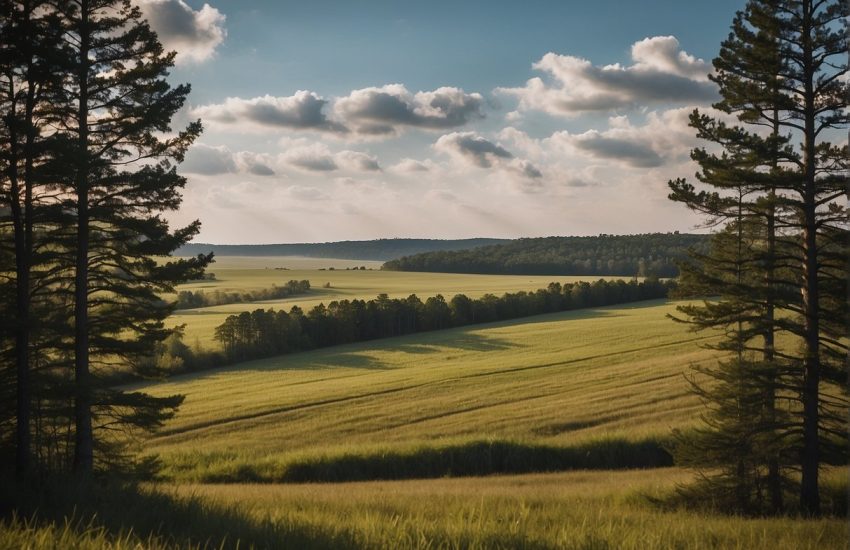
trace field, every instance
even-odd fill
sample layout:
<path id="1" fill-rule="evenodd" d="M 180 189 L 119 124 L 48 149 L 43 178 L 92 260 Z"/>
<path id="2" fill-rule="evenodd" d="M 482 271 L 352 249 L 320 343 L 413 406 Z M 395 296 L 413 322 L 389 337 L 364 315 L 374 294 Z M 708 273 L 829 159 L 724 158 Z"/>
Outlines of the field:
<path id="1" fill-rule="evenodd" d="M 848 528 L 844 519 L 745 518 L 672 506 L 676 487 L 694 478 L 692 473 L 664 463 L 673 428 L 687 429 L 698 422 L 702 404 L 688 392 L 688 367 L 717 361 L 715 353 L 701 348 L 716 336 L 695 333 L 669 319 L 678 304 L 661 300 L 574 311 L 374 341 L 254 361 L 131 387 L 157 395 L 185 394 L 179 414 L 140 446 L 143 455 L 160 457 L 161 477 L 136 496 L 91 498 L 101 504 L 97 520 L 81 532 L 72 526 L 0 528 L 0 547 L 14 547 L 27 540 L 32 548 L 74 547 L 83 548 L 166 548 L 208 544 L 214 548 L 428 548 L 703 549 L 847 548 Z M 181 312 L 174 320 L 187 323 L 187 333 L 209 345 L 212 321 L 255 307 L 307 306 L 336 298 L 370 298 L 383 291 L 393 296 L 465 293 L 472 296 L 544 287 L 552 277 L 476 276 L 317 269 L 347 266 L 343 262 L 260 258 L 225 258 L 212 269 L 217 280 L 193 283 L 186 288 L 250 289 L 307 277 L 315 287 L 311 295 L 260 304 L 235 304 Z M 845 468 L 826 471 L 825 504 L 830 509 L 848 485 Z M 89 512 L 73 498 L 67 507 L 83 518 Z"/>
<path id="2" fill-rule="evenodd" d="M 696 346 L 699 338 L 666 318 L 676 306 L 661 302 L 644 303 L 539 316 L 525 320 L 448 330 L 370 342 L 244 363 L 233 367 L 182 376 L 143 389 L 156 395 L 186 394 L 179 416 L 144 446 L 148 451 L 162 454 L 169 462 L 197 462 L 200 468 L 284 468 L 292 457 L 372 453 L 393 449 L 491 439 L 559 445 L 597 438 L 624 438 L 630 440 L 669 437 L 671 428 L 688 426 L 695 419 L 699 404 L 687 391 L 684 374 L 689 364 L 712 360 L 712 354 Z"/>
<path id="3" fill-rule="evenodd" d="M 422 299 L 441 293 L 448 299 L 459 292 L 473 298 L 488 293 L 500 295 L 506 292 L 527 291 L 546 287 L 551 281 L 569 282 L 583 279 L 576 277 L 489 275 L 465 275 L 434 273 L 408 273 L 379 271 L 381 262 L 290 257 L 248 257 L 226 256 L 217 259 L 207 270 L 215 275 L 215 280 L 194 282 L 179 286 L 179 290 L 200 291 L 243 291 L 269 288 L 275 284 L 279 286 L 290 280 L 309 280 L 312 288 L 309 294 L 280 300 L 256 302 L 251 304 L 239 303 L 180 311 L 172 317 L 174 324 L 186 324 L 185 343 L 215 350 L 219 346 L 213 339 L 214 329 L 229 315 L 256 308 L 288 309 L 296 305 L 307 311 L 315 305 L 341 299 L 372 299 L 382 292 L 393 298 L 405 297 L 415 293 Z M 368 270 L 345 270 L 363 266 Z"/>

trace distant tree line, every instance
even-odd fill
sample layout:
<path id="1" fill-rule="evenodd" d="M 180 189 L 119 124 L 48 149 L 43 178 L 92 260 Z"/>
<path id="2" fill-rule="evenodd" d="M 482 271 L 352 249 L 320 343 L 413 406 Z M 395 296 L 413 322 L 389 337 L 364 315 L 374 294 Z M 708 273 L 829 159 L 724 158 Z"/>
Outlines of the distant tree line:
<path id="1" fill-rule="evenodd" d="M 670 233 L 657 233 L 638 235 L 603 235 L 588 237 L 553 237 L 520 239 L 501 244 L 456 251 L 437 251 L 408 256 L 386 262 L 381 269 L 401 271 L 496 274 L 599 276 L 653 276 L 668 278 L 678 276 L 677 262 L 685 258 L 690 249 L 703 250 L 708 241 L 708 235 Z"/>
<path id="2" fill-rule="evenodd" d="M 253 256 L 257 257 L 280 256 L 301 256 L 315 258 L 325 258 L 382 261 L 403 256 L 438 250 L 459 250 L 504 242 L 508 239 L 477 238 L 453 240 L 431 239 L 411 239 L 396 238 L 365 241 L 348 241 L 316 243 L 230 245 L 199 243 L 187 243 L 178 250 L 177 254 L 183 256 L 192 256 L 213 253 L 217 256 Z"/>
<path id="3" fill-rule="evenodd" d="M 210 291 L 199 290 L 195 291 L 178 291 L 176 309 L 188 309 L 215 306 L 227 304 L 252 302 L 259 301 L 281 299 L 296 295 L 303 294 L 310 290 L 310 284 L 308 280 L 291 280 L 282 286 L 272 285 L 272 288 L 250 290 L 241 292 L 230 292 L 218 290 Z"/>
<path id="4" fill-rule="evenodd" d="M 460 293 L 447 302 L 442 295 L 427 298 L 424 302 L 415 294 L 403 299 L 389 298 L 385 293 L 372 300 L 342 300 L 316 306 L 305 314 L 301 308 L 295 306 L 289 312 L 259 309 L 230 316 L 215 331 L 215 338 L 222 344 L 226 360 L 232 362 L 265 357 L 336 345 L 421 332 L 518 318 L 540 314 L 617 304 L 666 297 L 673 283 L 654 280 L 624 282 L 624 280 L 569 283 L 563 285 L 556 282 L 534 292 L 507 293 L 500 297 L 488 294 L 474 300 Z"/>

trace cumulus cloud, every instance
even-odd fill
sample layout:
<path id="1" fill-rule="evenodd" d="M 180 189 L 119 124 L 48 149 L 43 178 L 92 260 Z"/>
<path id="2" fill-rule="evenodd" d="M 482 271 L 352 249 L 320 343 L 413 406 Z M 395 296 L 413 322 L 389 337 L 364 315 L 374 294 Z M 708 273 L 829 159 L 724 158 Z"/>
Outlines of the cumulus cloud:
<path id="1" fill-rule="evenodd" d="M 193 109 L 192 114 L 202 119 L 224 124 L 253 124 L 268 127 L 299 129 L 344 133 L 347 129 L 342 125 L 328 119 L 324 111 L 327 100 L 310 91 L 297 91 L 294 95 L 279 97 L 267 95 L 250 99 L 231 97 L 226 99 L 223 103 L 200 106 Z"/>
<path id="2" fill-rule="evenodd" d="M 708 80 L 709 64 L 682 51 L 677 39 L 672 36 L 656 36 L 636 42 L 631 49 L 633 64 L 628 66 L 617 64 L 597 66 L 585 59 L 549 52 L 533 65 L 534 69 L 547 73 L 548 81 L 538 77 L 528 80 L 523 88 L 497 88 L 496 92 L 518 97 L 520 110 L 539 110 L 558 115 L 574 115 L 582 112 L 603 111 L 661 103 L 709 102 L 716 98 L 716 86 Z"/>
<path id="3" fill-rule="evenodd" d="M 668 164 L 687 161 L 690 149 L 698 144 L 692 130 L 688 125 L 688 118 L 691 108 L 687 107 L 648 113 L 643 124 L 633 125 L 627 116 L 609 117 L 608 128 L 600 131 L 594 129 L 575 134 L 565 131 L 556 132 L 538 145 L 560 154 L 572 154 L 577 153 L 593 159 L 609 161 L 636 168 L 653 168 Z M 534 142 L 515 129 L 510 134 L 514 140 Z"/>
<path id="4" fill-rule="evenodd" d="M 503 147 L 488 140 L 473 132 L 454 132 L 440 137 L 435 144 L 436 149 L 447 153 L 453 156 L 464 158 L 475 165 L 482 168 L 490 168 L 494 162 L 500 159 L 512 159 L 513 155 Z"/>
<path id="5" fill-rule="evenodd" d="M 284 141 L 290 144 L 285 152 L 280 155 L 281 161 L 291 166 L 304 170 L 315 172 L 327 172 L 339 170 L 366 172 L 380 171 L 381 167 L 376 157 L 360 151 L 344 150 L 337 152 L 332 152 L 328 146 L 320 142 L 306 143 L 302 140 Z"/>
<path id="6" fill-rule="evenodd" d="M 433 162 L 429 160 L 421 161 L 409 158 L 404 158 L 392 167 L 393 171 L 405 173 L 424 172 L 429 172 L 433 166 Z"/>
<path id="7" fill-rule="evenodd" d="M 176 63 L 204 62 L 213 56 L 217 47 L 223 42 L 226 36 L 224 25 L 226 18 L 220 11 L 206 3 L 198 10 L 194 10 L 183 0 L 137 0 L 144 16 L 158 36 L 167 51 L 177 51 Z"/>
<path id="8" fill-rule="evenodd" d="M 238 167 L 243 171 L 260 176 L 272 176 L 276 174 L 275 170 L 270 167 L 270 160 L 268 156 L 252 152 L 244 151 L 235 154 L 234 158 Z"/>
<path id="9" fill-rule="evenodd" d="M 324 144 L 318 143 L 314 143 L 309 145 L 293 147 L 285 152 L 281 155 L 282 160 L 288 164 L 294 167 L 309 171 L 324 171 L 324 172 L 337 170 L 338 166 L 331 152 Z"/>
<path id="10" fill-rule="evenodd" d="M 362 152 L 346 150 L 337 153 L 336 158 L 337 162 L 342 166 L 353 170 L 362 171 L 378 171 L 381 169 L 376 157 L 367 154 Z"/>
<path id="11" fill-rule="evenodd" d="M 349 95 L 338 99 L 334 107 L 335 113 L 358 133 L 366 135 L 388 135 L 398 133 L 402 127 L 413 127 L 431 129 L 444 129 L 462 126 L 471 120 L 483 118 L 482 108 L 484 104 L 484 98 L 478 93 L 466 93 L 462 89 L 450 87 L 442 87 L 432 91 L 411 93 L 401 84 L 390 84 L 380 87 L 372 87 L 352 91 Z"/>
<path id="12" fill-rule="evenodd" d="M 237 168 L 233 153 L 227 147 L 221 146 L 210 146 L 198 143 L 192 146 L 188 151 L 184 161 L 180 167 L 182 172 L 206 175 L 217 175 L 236 172 Z"/>
<path id="13" fill-rule="evenodd" d="M 487 139 L 473 132 L 454 132 L 440 137 L 434 145 L 435 149 L 462 160 L 480 168 L 498 168 L 521 176 L 528 179 L 537 179 L 542 178 L 542 172 L 529 161 L 517 158 L 509 151 L 502 146 Z"/>
<path id="14" fill-rule="evenodd" d="M 589 153 L 594 157 L 615 160 L 637 167 L 647 168 L 659 166 L 664 163 L 661 157 L 648 143 L 627 138 L 614 137 L 595 130 L 591 130 L 572 137 L 572 142 L 575 147 Z"/>

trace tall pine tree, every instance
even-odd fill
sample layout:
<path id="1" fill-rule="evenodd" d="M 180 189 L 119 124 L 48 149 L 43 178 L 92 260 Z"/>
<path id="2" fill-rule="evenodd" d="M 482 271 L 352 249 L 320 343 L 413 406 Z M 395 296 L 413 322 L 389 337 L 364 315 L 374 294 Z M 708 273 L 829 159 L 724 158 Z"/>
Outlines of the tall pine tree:
<path id="1" fill-rule="evenodd" d="M 174 168 L 201 130 L 199 121 L 174 134 L 169 122 L 186 100 L 189 85 L 171 86 L 166 79 L 175 53 L 166 53 L 138 9 L 128 0 L 73 0 L 56 3 L 64 24 L 65 47 L 71 52 L 65 69 L 64 97 L 56 105 L 56 118 L 60 120 L 59 132 L 65 140 L 64 159 L 69 169 L 62 184 L 70 196 L 64 210 L 70 213 L 71 229 L 66 235 L 67 265 L 73 279 L 74 434 L 74 470 L 85 475 L 111 455 L 105 451 L 127 431 L 150 428 L 162 422 L 180 401 L 180 397 L 156 398 L 140 393 L 127 393 L 110 387 L 102 374 L 121 368 L 134 369 L 169 332 L 163 323 L 173 306 L 159 297 L 172 290 L 175 283 L 197 276 L 211 258 L 160 261 L 198 232 L 198 222 L 172 232 L 161 213 L 178 208 L 185 180 Z M 94 437 L 98 429 L 104 436 Z"/>
<path id="2" fill-rule="evenodd" d="M 761 344 L 746 344 L 750 351 L 761 349 L 761 358 L 751 368 L 750 378 L 763 387 L 762 414 L 753 416 L 764 446 L 775 448 L 768 460 L 768 486 L 773 510 L 782 507 L 780 463 L 790 457 L 801 472 L 800 504 L 805 513 L 819 513 L 818 473 L 824 454 L 846 453 L 846 436 L 840 425 L 847 402 L 840 389 L 847 378 L 841 364 L 846 353 L 847 210 L 837 201 L 846 193 L 847 149 L 829 144 L 830 131 L 848 126 L 846 72 L 847 37 L 842 28 L 849 12 L 845 3 L 825 1 L 752 0 L 738 16 L 715 64 L 715 75 L 723 100 L 715 107 L 736 115 L 743 124 L 767 130 L 760 133 L 731 128 L 700 114 L 691 119 L 700 136 L 719 145 L 728 153 L 720 156 L 697 149 L 694 156 L 703 169 L 700 179 L 715 191 L 698 191 L 682 179 L 671 183 L 672 197 L 720 222 L 733 216 L 726 190 L 745 185 L 753 196 L 746 209 L 757 226 L 749 277 L 745 277 L 747 293 L 733 293 L 757 307 L 741 318 L 749 327 L 746 341 L 761 339 Z M 776 346 L 776 335 L 790 334 L 801 346 Z M 714 294 L 728 294 L 734 285 L 715 280 Z M 777 411 L 778 400 L 789 403 L 783 417 Z M 736 160 L 751 157 L 746 170 Z M 791 146 L 797 139 L 803 142 L 800 148 Z"/>

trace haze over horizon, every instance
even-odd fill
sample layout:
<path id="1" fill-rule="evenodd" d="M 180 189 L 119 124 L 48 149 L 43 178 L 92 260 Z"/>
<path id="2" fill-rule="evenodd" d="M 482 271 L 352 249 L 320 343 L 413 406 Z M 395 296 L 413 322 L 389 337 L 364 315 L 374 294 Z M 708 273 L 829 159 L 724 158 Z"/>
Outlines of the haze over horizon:
<path id="1" fill-rule="evenodd" d="M 179 53 L 171 81 L 192 83 L 194 92 L 173 128 L 200 117 L 206 127 L 179 170 L 188 177 L 184 206 L 172 219 L 182 225 L 198 217 L 204 224 L 196 242 L 223 244 L 307 243 L 386 238 L 508 238 L 559 235 L 628 234 L 671 231 L 692 232 L 699 219 L 667 199 L 667 180 L 677 177 L 693 178 L 696 168 L 688 153 L 698 143 L 687 123 L 692 108 L 708 109 L 717 91 L 706 75 L 741 1 L 726 0 L 679 9 L 681 3 L 659 0 L 629 5 L 603 1 L 590 4 L 471 2 L 456 6 L 443 1 L 414 6 L 382 1 L 359 5 L 331 2 L 139 0 L 166 47 Z"/>

